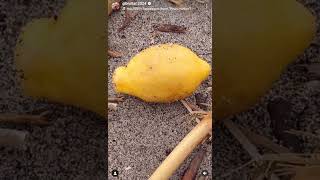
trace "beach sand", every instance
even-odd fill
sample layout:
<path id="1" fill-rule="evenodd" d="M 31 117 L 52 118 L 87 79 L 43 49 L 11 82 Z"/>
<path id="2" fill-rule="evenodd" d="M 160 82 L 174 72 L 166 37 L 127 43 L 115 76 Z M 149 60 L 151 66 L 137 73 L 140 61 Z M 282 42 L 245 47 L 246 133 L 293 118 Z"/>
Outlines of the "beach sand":
<path id="1" fill-rule="evenodd" d="M 125 101 L 120 103 L 117 110 L 108 113 L 108 169 L 109 173 L 114 169 L 118 170 L 120 175 L 120 179 L 147 179 L 166 157 L 169 153 L 196 124 L 195 118 L 188 116 L 188 110 L 183 106 L 181 102 L 176 102 L 168 104 L 147 103 L 130 96 L 125 96 Z M 116 96 L 112 82 L 112 74 L 116 67 L 126 65 L 133 56 L 142 50 L 152 45 L 167 43 L 177 43 L 187 47 L 192 50 L 209 63 L 212 59 L 211 2 L 203 4 L 195 1 L 185 1 L 180 10 L 173 10 L 141 11 L 126 29 L 118 33 L 124 19 L 124 13 L 120 11 L 113 14 L 109 17 L 108 32 L 108 45 L 110 49 L 122 52 L 125 55 L 121 58 L 112 58 L 108 60 L 108 92 L 109 96 Z M 168 24 L 183 26 L 187 28 L 186 33 L 179 34 L 175 33 L 154 32 L 153 25 Z M 212 179 L 211 144 L 207 144 L 206 147 L 207 152 L 200 169 L 199 174 L 204 170 L 210 172 L 208 178 Z M 195 94 L 202 94 L 205 98 L 205 103 L 211 104 L 211 93 L 205 93 L 206 88 L 212 84 L 210 76 L 207 80 L 202 83 Z M 151 1 L 151 7 L 164 9 L 169 7 L 176 8 L 176 6 L 167 1 Z M 183 173 L 191 159 L 189 158 L 179 170 L 174 175 L 171 179 L 179 179 Z M 195 105 L 195 95 L 186 99 Z"/>

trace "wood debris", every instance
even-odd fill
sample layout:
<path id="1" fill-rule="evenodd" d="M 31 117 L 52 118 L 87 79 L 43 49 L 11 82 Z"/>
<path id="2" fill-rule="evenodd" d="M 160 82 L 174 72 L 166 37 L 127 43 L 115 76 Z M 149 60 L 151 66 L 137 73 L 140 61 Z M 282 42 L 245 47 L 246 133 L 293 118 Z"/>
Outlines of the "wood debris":
<path id="1" fill-rule="evenodd" d="M 211 113 L 208 113 L 208 115 L 204 116 L 200 123 L 195 126 L 179 143 L 172 151 L 167 157 L 154 172 L 151 176 L 150 179 L 169 179 L 171 176 L 192 152 L 203 140 L 207 138 L 208 134 L 212 131 L 212 118 Z"/>
<path id="2" fill-rule="evenodd" d="M 191 115 L 193 111 L 192 109 L 189 105 L 185 100 L 180 100 L 180 101 L 188 111 Z"/>
<path id="3" fill-rule="evenodd" d="M 271 150 L 276 153 L 288 153 L 291 151 L 288 148 L 281 146 L 277 144 L 265 137 L 257 134 L 249 130 L 247 129 L 249 128 L 244 128 L 239 126 L 239 127 L 244 134 L 248 137 L 250 141 L 256 145 L 260 145 L 270 150 Z"/>
<path id="4" fill-rule="evenodd" d="M 261 156 L 258 150 L 255 145 L 252 144 L 249 140 L 242 132 L 234 122 L 233 122 L 229 119 L 223 121 L 225 126 L 226 126 L 233 135 L 247 151 L 251 157 L 255 160 L 257 160 L 261 159 Z"/>
<path id="5" fill-rule="evenodd" d="M 124 98 L 122 97 L 108 97 L 108 102 L 113 102 L 114 103 L 119 102 L 123 102 L 124 100 Z"/>
<path id="6" fill-rule="evenodd" d="M 185 1 L 181 0 L 167 0 L 170 2 L 178 6 L 179 6 Z"/>
<path id="7" fill-rule="evenodd" d="M 185 100 L 180 100 L 180 101 L 188 111 L 190 114 L 208 114 L 208 112 L 203 110 L 195 105 L 194 105 L 190 103 Z"/>
<path id="8" fill-rule="evenodd" d="M 193 159 L 190 164 L 189 167 L 184 174 L 182 178 L 182 180 L 193 180 L 196 176 L 201 164 L 201 163 L 205 156 L 206 151 L 205 150 L 202 146 L 199 151 L 198 151 Z"/>
<path id="9" fill-rule="evenodd" d="M 112 50 L 109 49 L 107 52 L 110 57 L 117 58 L 123 57 L 123 54 L 122 53 L 118 51 Z"/>
<path id="10" fill-rule="evenodd" d="M 124 101 L 124 97 L 108 97 L 108 110 L 113 111 L 117 110 L 118 104 L 119 102 L 123 102 Z"/>
<path id="11" fill-rule="evenodd" d="M 108 101 L 108 110 L 114 111 L 117 110 L 117 105 L 119 104 L 115 103 L 109 103 Z"/>
<path id="12" fill-rule="evenodd" d="M 21 149 L 25 149 L 25 140 L 28 133 L 23 131 L 14 130 L 8 129 L 4 129 L 0 128 L 0 145 L 3 146 L 7 146 Z"/>
<path id="13" fill-rule="evenodd" d="M 320 170 L 320 153 L 291 153 L 289 149 L 276 144 L 267 138 L 254 133 L 243 127 L 237 125 L 228 119 L 223 121 L 226 126 L 234 136 L 247 151 L 251 156 L 252 160 L 246 163 L 238 168 L 232 170 L 220 177 L 226 177 L 236 172 L 238 172 L 242 169 L 250 165 L 254 165 L 254 172 L 250 172 L 249 179 L 257 179 L 261 180 L 266 178 L 272 180 L 277 180 L 284 178 L 289 178 L 293 176 L 293 180 L 311 179 L 315 177 L 318 180 L 319 178 L 319 174 L 316 174 L 316 176 L 312 176 L 313 173 Z M 310 133 L 303 132 L 294 130 L 280 132 L 285 133 L 290 133 L 295 135 L 306 136 L 311 137 L 317 139 L 317 135 Z M 266 148 L 270 149 L 277 153 L 273 154 L 260 154 L 254 144 L 261 145 Z M 312 172 L 309 169 L 318 169 Z M 300 174 L 298 179 L 296 174 Z M 280 117 L 285 115 L 287 114 L 279 115 Z"/>
<path id="14" fill-rule="evenodd" d="M 309 154 L 307 153 L 282 153 L 280 154 L 265 154 L 261 156 L 261 160 L 264 161 L 273 161 L 285 163 L 289 164 L 304 165 L 320 165 L 320 158 L 318 158 L 320 155 L 320 154 L 314 153 Z"/>
<path id="15" fill-rule="evenodd" d="M 236 124 L 229 119 L 227 119 L 223 121 L 224 125 L 228 128 L 232 135 L 239 141 L 242 146 L 249 154 L 252 158 L 252 160 L 247 163 L 243 166 L 240 167 L 243 168 L 254 162 L 261 162 L 264 156 L 260 154 L 257 148 L 248 138 L 241 130 Z M 270 174 L 270 178 L 274 180 L 280 180 L 280 178 L 275 174 L 271 172 Z M 263 171 L 261 171 L 260 175 L 261 177 L 259 178 L 265 178 L 265 170 Z M 237 172 L 233 170 L 232 173 Z M 228 173 L 229 176 L 231 173 Z"/>
<path id="16" fill-rule="evenodd" d="M 204 111 L 196 106 L 190 103 L 185 100 L 180 100 L 180 101 L 188 111 L 190 115 L 191 114 L 206 115 L 210 112 Z M 200 121 L 198 117 L 195 118 L 195 119 L 197 123 L 200 123 Z M 212 134 L 211 132 L 210 135 Z"/>
<path id="17" fill-rule="evenodd" d="M 160 25 L 155 25 L 153 26 L 155 30 L 162 32 L 166 32 L 179 33 L 185 33 L 187 29 L 186 27 L 182 26 L 175 25 L 169 24 L 158 24 Z"/>
<path id="18" fill-rule="evenodd" d="M 0 114 L 0 122 L 7 123 L 25 124 L 40 125 L 48 125 L 49 123 L 45 117 L 43 116 L 48 112 L 45 112 L 39 115 L 27 115 L 9 114 Z"/>

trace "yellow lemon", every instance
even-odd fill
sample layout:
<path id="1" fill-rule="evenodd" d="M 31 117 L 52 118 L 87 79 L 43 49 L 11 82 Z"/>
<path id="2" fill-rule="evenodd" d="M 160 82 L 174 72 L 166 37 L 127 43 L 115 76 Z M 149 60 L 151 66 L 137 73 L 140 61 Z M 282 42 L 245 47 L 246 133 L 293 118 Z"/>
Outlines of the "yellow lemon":
<path id="1" fill-rule="evenodd" d="M 17 44 L 15 62 L 18 69 L 22 70 L 24 74 L 24 78 L 22 82 L 23 89 L 26 94 L 33 97 L 41 97 L 50 100 L 78 106 L 94 111 L 105 116 L 107 99 L 106 95 L 107 91 L 106 82 L 107 73 L 106 52 L 106 37 L 105 23 L 107 10 L 106 9 L 105 1 L 97 0 L 69 0 L 59 16 L 57 20 L 44 18 L 35 20 L 31 22 L 24 28 L 20 36 L 22 43 Z"/>
<path id="2" fill-rule="evenodd" d="M 126 67 L 120 67 L 115 70 L 113 77 L 113 81 L 117 92 L 128 94 L 138 97 L 148 102 L 170 102 L 185 98 L 193 93 L 203 80 L 207 78 L 210 73 L 211 69 L 210 65 L 199 57 L 189 49 L 177 44 L 162 44 L 160 45 L 152 46 L 135 55 L 130 61 Z"/>
<path id="3" fill-rule="evenodd" d="M 214 77 L 213 85 L 214 101 L 214 118 L 221 119 L 231 115 L 245 110 L 256 103 L 262 95 L 270 89 L 275 80 L 278 79 L 283 69 L 308 47 L 315 35 L 315 19 L 310 12 L 295 0 L 216 0 L 214 6 L 214 45 L 214 58 L 213 65 L 214 69 L 213 73 Z"/>

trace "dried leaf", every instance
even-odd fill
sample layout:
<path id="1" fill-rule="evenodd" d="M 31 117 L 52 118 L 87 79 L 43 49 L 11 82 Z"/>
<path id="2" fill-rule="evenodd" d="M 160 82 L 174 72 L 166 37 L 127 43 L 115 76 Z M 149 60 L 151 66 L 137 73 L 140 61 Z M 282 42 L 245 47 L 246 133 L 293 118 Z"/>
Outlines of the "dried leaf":
<path id="1" fill-rule="evenodd" d="M 120 52 L 113 50 L 108 49 L 110 50 L 107 51 L 109 56 L 115 58 L 119 58 L 123 56 L 124 55 Z"/>
<path id="2" fill-rule="evenodd" d="M 159 25 L 154 25 L 154 29 L 161 32 L 166 32 L 181 33 L 185 33 L 187 29 L 186 27 L 182 26 L 167 24 L 161 24 Z"/>

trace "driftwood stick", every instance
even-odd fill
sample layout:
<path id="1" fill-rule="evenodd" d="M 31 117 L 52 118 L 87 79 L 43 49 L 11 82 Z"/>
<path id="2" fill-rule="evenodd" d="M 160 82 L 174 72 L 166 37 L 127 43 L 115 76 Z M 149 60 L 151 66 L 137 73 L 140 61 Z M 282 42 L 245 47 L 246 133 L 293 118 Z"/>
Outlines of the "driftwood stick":
<path id="1" fill-rule="evenodd" d="M 42 125 L 47 125 L 48 123 L 48 122 L 44 116 L 43 114 L 39 115 L 27 115 L 9 114 L 0 114 L 0 123 L 2 122 L 8 123 L 25 124 Z"/>

